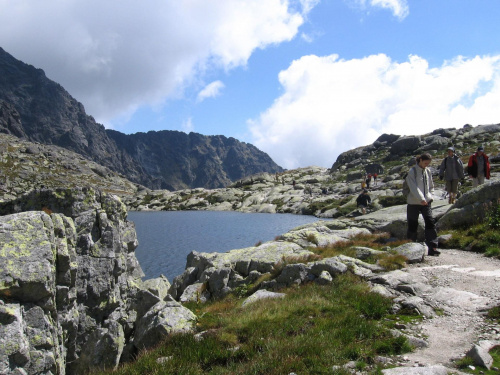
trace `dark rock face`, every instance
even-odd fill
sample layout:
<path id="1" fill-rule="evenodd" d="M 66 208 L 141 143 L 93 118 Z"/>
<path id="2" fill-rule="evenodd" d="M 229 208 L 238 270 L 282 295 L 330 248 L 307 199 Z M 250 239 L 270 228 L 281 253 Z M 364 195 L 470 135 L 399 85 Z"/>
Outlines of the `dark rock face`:
<path id="1" fill-rule="evenodd" d="M 418 149 L 420 145 L 421 139 L 419 136 L 409 136 L 400 138 L 394 142 L 391 146 L 391 154 L 399 155 L 403 155 L 414 151 Z"/>
<path id="2" fill-rule="evenodd" d="M 273 173 L 283 171 L 270 157 L 253 146 L 220 136 L 209 137 L 192 133 L 188 135 L 184 133 L 169 131 L 142 133 L 127 135 L 106 129 L 85 112 L 83 105 L 75 100 L 63 87 L 47 78 L 42 70 L 26 64 L 16 59 L 0 48 L 0 132 L 14 135 L 35 142 L 60 146 L 80 154 L 114 171 L 126 176 L 129 180 L 154 189 L 175 189 L 201 187 L 213 188 L 225 186 L 233 181 L 255 173 L 264 172 Z"/>
<path id="3" fill-rule="evenodd" d="M 110 136 L 120 148 L 126 149 L 128 154 L 140 163 L 150 176 L 156 181 L 161 181 L 161 188 L 172 190 L 194 187 L 216 188 L 226 186 L 238 179 L 264 171 L 271 173 L 282 172 L 281 168 L 273 162 L 269 156 L 252 145 L 240 142 L 233 138 L 227 138 L 223 136 L 205 136 L 195 133 L 186 133 L 174 131 L 165 131 L 142 133 L 127 135 L 111 130 L 107 130 Z"/>
<path id="4" fill-rule="evenodd" d="M 47 78 L 42 70 L 17 60 L 0 48 L 0 104 L 0 108 L 4 108 L 3 112 L 15 117 L 15 112 L 19 113 L 17 124 L 12 125 L 12 121 L 0 120 L 0 132 L 11 134 L 36 142 L 61 146 L 91 159 L 100 164 L 125 175 L 131 180 L 138 183 L 149 184 L 151 179 L 132 158 L 121 151 L 107 135 L 104 127 L 96 122 L 92 117 L 86 114 L 83 105 L 70 96 L 63 87 Z M 11 127 L 5 126 L 5 122 L 11 123 Z M 0 118 L 4 118 L 0 112 Z"/>
<path id="5" fill-rule="evenodd" d="M 398 139 L 401 137 L 399 135 L 389 134 L 382 134 L 374 143 L 373 145 L 377 148 L 384 146 L 390 145 Z"/>

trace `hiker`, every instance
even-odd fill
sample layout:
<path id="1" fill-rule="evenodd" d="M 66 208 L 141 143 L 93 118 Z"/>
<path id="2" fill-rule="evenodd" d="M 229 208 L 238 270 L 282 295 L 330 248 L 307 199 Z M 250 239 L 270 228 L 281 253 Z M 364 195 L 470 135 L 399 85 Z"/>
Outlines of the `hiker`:
<path id="1" fill-rule="evenodd" d="M 468 163 L 468 173 L 469 177 L 473 179 L 473 187 L 483 184 L 485 179 L 490 179 L 490 165 L 488 156 L 484 152 L 484 148 L 481 146 L 479 146 L 476 153 L 470 156 Z"/>
<path id="2" fill-rule="evenodd" d="M 377 184 L 377 180 L 378 174 L 376 173 L 374 173 L 373 178 L 374 182 L 374 186 L 378 185 Z"/>
<path id="3" fill-rule="evenodd" d="M 368 190 L 370 188 L 371 178 L 372 180 L 372 175 L 370 174 L 369 173 L 366 179 L 366 186 Z"/>
<path id="4" fill-rule="evenodd" d="M 358 208 L 361 208 L 362 210 L 362 214 L 366 214 L 366 209 L 369 203 L 371 203 L 371 198 L 368 193 L 368 190 L 364 189 L 362 193 L 357 197 L 356 201 Z"/>
<path id="5" fill-rule="evenodd" d="M 366 182 L 367 176 L 366 174 L 362 177 L 361 186 L 361 191 L 363 191 L 366 187 Z"/>
<path id="6" fill-rule="evenodd" d="M 296 187 L 296 181 L 294 180 L 292 180 L 292 185 L 294 190 Z"/>
<path id="7" fill-rule="evenodd" d="M 440 252 L 436 250 L 438 245 L 437 232 L 435 226 L 435 221 L 432 214 L 431 204 L 433 200 L 434 186 L 430 169 L 428 167 L 433 157 L 429 153 L 425 153 L 416 158 L 417 164 L 410 168 L 406 178 L 406 183 L 408 184 L 409 192 L 407 199 L 407 217 L 408 223 L 407 238 L 415 242 L 417 241 L 418 219 L 421 213 L 425 223 L 425 242 L 428 248 L 428 256 L 439 256 Z"/>
<path id="8" fill-rule="evenodd" d="M 444 158 L 440 166 L 439 171 L 439 177 L 441 180 L 444 178 L 446 182 L 446 190 L 448 193 L 448 203 L 453 204 L 455 203 L 458 191 L 459 180 L 462 180 L 464 177 L 464 169 L 463 164 L 460 158 L 455 155 L 455 150 L 452 146 L 447 149 L 448 156 Z"/>

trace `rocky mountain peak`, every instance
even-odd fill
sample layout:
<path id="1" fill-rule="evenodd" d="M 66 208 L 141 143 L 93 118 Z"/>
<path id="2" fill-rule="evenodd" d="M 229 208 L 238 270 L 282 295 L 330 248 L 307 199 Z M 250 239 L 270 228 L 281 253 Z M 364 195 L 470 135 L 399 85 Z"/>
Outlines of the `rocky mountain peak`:
<path id="1" fill-rule="evenodd" d="M 47 78 L 42 70 L 21 62 L 0 48 L 0 133 L 7 133 L 34 142 L 50 145 L 56 145 L 75 152 L 99 164 L 125 176 L 131 181 L 155 189 L 176 189 L 202 187 L 213 188 L 222 187 L 237 179 L 259 172 L 278 172 L 282 170 L 268 155 L 251 145 L 221 136 L 206 136 L 199 134 L 168 131 L 141 133 L 126 135 L 113 130 L 106 130 L 103 125 L 97 123 L 92 116 L 87 115 L 82 104 L 72 97 L 63 87 Z"/>

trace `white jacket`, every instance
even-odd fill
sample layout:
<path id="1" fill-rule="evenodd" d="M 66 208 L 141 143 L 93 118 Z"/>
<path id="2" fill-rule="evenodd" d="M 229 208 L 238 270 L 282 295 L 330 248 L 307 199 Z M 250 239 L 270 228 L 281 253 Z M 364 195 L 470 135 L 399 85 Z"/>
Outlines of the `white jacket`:
<path id="1" fill-rule="evenodd" d="M 407 197 L 407 204 L 419 205 L 424 200 L 428 202 L 433 201 L 434 187 L 431 171 L 427 168 L 423 169 L 417 165 L 416 165 L 410 169 L 406 178 L 406 179 L 410 192 Z"/>

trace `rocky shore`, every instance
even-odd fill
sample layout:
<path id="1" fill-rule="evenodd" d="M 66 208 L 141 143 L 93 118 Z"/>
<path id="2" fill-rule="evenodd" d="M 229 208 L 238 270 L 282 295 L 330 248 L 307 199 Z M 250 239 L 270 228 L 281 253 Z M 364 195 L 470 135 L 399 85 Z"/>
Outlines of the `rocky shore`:
<path id="1" fill-rule="evenodd" d="M 401 308 L 412 309 L 429 319 L 436 317 L 436 301 L 448 304 L 453 300 L 467 299 L 472 306 L 464 310 L 476 313 L 499 302 L 498 295 L 479 296 L 432 286 L 429 279 L 405 270 L 387 272 L 382 266 L 363 261 L 376 250 L 357 247 L 355 257 L 340 256 L 318 259 L 309 249 L 348 239 L 361 233 L 384 231 L 398 238 L 404 225 L 402 217 L 405 206 L 393 207 L 355 218 L 321 221 L 295 228 L 278 239 L 254 247 L 221 253 L 193 253 L 189 255 L 186 271 L 171 282 L 164 278 L 142 281 L 143 274 L 134 254 L 137 242 L 133 223 L 126 220 L 127 210 L 118 197 L 90 189 L 43 190 L 0 204 L 0 240 L 1 268 L 0 306 L 1 316 L 0 372 L 7 374 L 78 374 L 96 367 L 115 368 L 120 362 L 130 360 L 138 350 L 156 345 L 167 334 L 182 331 L 195 332 L 196 316 L 181 304 L 186 301 L 202 301 L 223 296 L 267 276 L 267 281 L 261 282 L 254 298 L 271 298 L 284 287 L 312 282 L 327 284 L 338 274 L 351 272 L 367 280 L 377 292 L 393 298 L 395 311 Z M 439 201 L 440 221 L 446 223 L 449 215 L 470 212 L 475 204 L 500 199 L 500 180 L 469 191 L 458 201 L 475 203 L 451 206 Z M 425 246 L 419 243 L 408 243 L 393 250 L 405 256 L 411 265 L 424 261 Z M 416 347 L 428 345 L 422 340 L 409 338 Z M 446 236 L 439 239 L 445 248 Z"/>
<path id="2" fill-rule="evenodd" d="M 434 157 L 430 167 L 435 179 L 436 191 L 439 196 L 443 195 L 444 183 L 438 180 L 439 166 L 449 146 L 454 146 L 466 166 L 469 156 L 476 151 L 478 145 L 484 145 L 492 166 L 492 180 L 500 179 L 500 170 L 499 165 L 500 125 L 488 125 L 473 127 L 467 125 L 459 129 L 438 129 L 431 133 L 418 136 L 381 135 L 373 144 L 342 153 L 330 169 L 311 166 L 288 171 L 278 174 L 263 173 L 239 180 L 226 188 L 216 189 L 186 189 L 177 191 L 155 190 L 143 189 L 132 195 L 123 196 L 123 200 L 129 210 L 145 211 L 152 210 L 232 210 L 244 212 L 285 213 L 313 215 L 322 218 L 334 218 L 357 215 L 355 200 L 360 191 L 363 177 L 368 173 L 378 173 L 378 179 L 369 187 L 373 210 L 406 203 L 401 194 L 403 177 L 414 162 L 415 156 L 427 151 Z M 473 186 L 467 178 L 460 189 L 463 193 Z"/>

